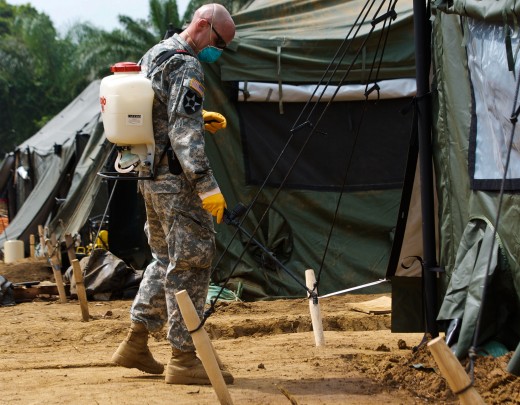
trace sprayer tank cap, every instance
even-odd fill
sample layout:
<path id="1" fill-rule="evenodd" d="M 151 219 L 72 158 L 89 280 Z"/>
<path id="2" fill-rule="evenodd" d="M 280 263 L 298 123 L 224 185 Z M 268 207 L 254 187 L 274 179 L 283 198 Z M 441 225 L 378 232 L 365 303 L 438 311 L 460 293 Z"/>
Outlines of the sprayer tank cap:
<path id="1" fill-rule="evenodd" d="M 141 66 L 133 62 L 118 62 L 112 66 L 110 70 L 115 73 L 118 72 L 140 72 L 141 70 Z"/>

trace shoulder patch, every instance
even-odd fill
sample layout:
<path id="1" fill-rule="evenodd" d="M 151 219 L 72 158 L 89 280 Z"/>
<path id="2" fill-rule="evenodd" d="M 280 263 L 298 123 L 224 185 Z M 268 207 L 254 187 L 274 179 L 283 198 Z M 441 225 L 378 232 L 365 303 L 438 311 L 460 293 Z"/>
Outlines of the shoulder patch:
<path id="1" fill-rule="evenodd" d="M 190 89 L 188 89 L 185 94 L 182 103 L 185 112 L 190 115 L 195 113 L 201 109 L 202 105 L 202 97 L 201 97 L 194 91 Z"/>
<path id="2" fill-rule="evenodd" d="M 200 97 L 204 97 L 205 88 L 204 85 L 197 80 L 193 78 L 189 79 L 187 79 L 187 84 L 186 82 L 185 86 L 195 91 Z"/>

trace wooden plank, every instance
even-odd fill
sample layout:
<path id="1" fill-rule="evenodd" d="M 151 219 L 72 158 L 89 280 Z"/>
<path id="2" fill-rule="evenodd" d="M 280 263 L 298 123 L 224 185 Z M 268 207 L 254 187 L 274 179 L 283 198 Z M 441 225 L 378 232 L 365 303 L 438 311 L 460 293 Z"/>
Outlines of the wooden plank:
<path id="1" fill-rule="evenodd" d="M 16 303 L 26 302 L 30 302 L 36 298 L 43 296 L 59 296 L 58 288 L 56 284 L 52 283 L 44 282 L 47 284 L 38 284 L 38 282 L 28 282 L 26 283 L 18 283 L 14 285 L 14 298 Z M 65 287 L 65 293 L 69 295 L 69 287 L 67 284 Z"/>
<path id="2" fill-rule="evenodd" d="M 391 313 L 391 297 L 383 296 L 376 299 L 368 301 L 348 304 L 349 308 L 355 311 L 361 312 L 369 314 L 384 314 Z"/>

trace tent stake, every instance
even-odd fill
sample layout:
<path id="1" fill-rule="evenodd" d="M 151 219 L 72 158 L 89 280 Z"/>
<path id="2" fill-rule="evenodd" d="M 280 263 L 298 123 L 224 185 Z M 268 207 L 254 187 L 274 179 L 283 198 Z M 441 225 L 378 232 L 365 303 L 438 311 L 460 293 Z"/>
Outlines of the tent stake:
<path id="1" fill-rule="evenodd" d="M 65 242 L 67 250 L 67 254 L 70 262 L 71 263 L 75 281 L 76 281 L 76 290 L 81 309 L 82 314 L 82 318 L 85 322 L 89 320 L 89 316 L 88 301 L 84 284 L 83 277 L 83 273 L 75 252 L 73 239 L 70 233 L 65 233 Z"/>
<path id="2" fill-rule="evenodd" d="M 307 292 L 307 296 L 309 300 L 309 306 L 313 329 L 315 341 L 317 347 L 324 346 L 325 342 L 323 330 L 322 319 L 320 308 L 317 295 L 311 298 L 309 292 Z M 308 291 L 314 291 L 315 287 L 316 280 L 314 270 L 309 269 L 305 271 L 306 284 Z"/>
<path id="3" fill-rule="evenodd" d="M 45 256 L 45 252 L 46 246 L 45 240 L 44 229 L 42 225 L 38 225 L 38 233 L 39 237 L 40 249 L 39 256 Z"/>
<path id="4" fill-rule="evenodd" d="M 34 234 L 30 234 L 29 240 L 30 248 L 30 258 L 34 259 L 35 257 L 35 236 Z"/>
<path id="5" fill-rule="evenodd" d="M 69 263 L 70 261 L 71 265 L 73 260 L 77 259 L 75 250 L 74 246 L 74 242 L 72 237 L 70 233 L 66 233 L 65 236 L 65 241 Z"/>
<path id="6" fill-rule="evenodd" d="M 514 352 L 512 357 L 509 362 L 507 367 L 507 371 L 512 374 L 518 376 L 520 376 L 520 341 Z"/>
<path id="7" fill-rule="evenodd" d="M 54 251 L 57 262 L 60 267 L 60 269 L 62 264 L 61 251 L 60 246 L 55 233 L 51 233 L 50 238 L 51 244 L 54 249 Z"/>
<path id="8" fill-rule="evenodd" d="M 54 249 L 49 239 L 46 240 L 47 252 L 48 252 L 47 256 L 52 268 L 59 295 L 61 303 L 66 303 L 67 301 L 61 269 L 59 261 L 57 257 L 56 249 Z"/>
<path id="9" fill-rule="evenodd" d="M 75 259 L 71 262 L 73 270 L 74 278 L 76 282 L 76 290 L 78 298 L 80 305 L 82 316 L 83 321 L 89 321 L 89 315 L 88 302 L 85 288 L 83 280 L 82 270 L 78 260 Z"/>
<path id="10" fill-rule="evenodd" d="M 447 381 L 451 389 L 459 398 L 461 405 L 474 405 L 485 404 L 485 403 L 473 386 L 468 376 L 459 361 L 449 348 L 442 337 L 437 337 L 427 344 L 435 360 L 438 365 L 442 375 Z"/>
<path id="11" fill-rule="evenodd" d="M 213 387 L 222 405 L 234 405 L 219 367 L 213 346 L 206 331 L 203 327 L 199 328 L 200 320 L 192 301 L 189 296 L 186 290 L 181 290 L 175 294 L 180 311 L 187 328 L 191 333 L 192 338 L 198 354 Z"/>

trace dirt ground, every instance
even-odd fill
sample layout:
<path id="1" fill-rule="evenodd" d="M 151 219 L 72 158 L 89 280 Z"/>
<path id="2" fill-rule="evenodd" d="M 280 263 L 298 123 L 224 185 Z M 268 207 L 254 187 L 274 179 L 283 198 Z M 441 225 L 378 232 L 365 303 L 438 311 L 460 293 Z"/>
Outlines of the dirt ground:
<path id="1" fill-rule="evenodd" d="M 374 315 L 352 310 L 349 304 L 372 300 L 382 295 L 339 295 L 320 300 L 326 345 L 316 347 L 310 319 L 308 301 L 303 299 L 251 302 L 221 302 L 206 323 L 206 329 L 219 356 L 235 377 L 235 383 L 227 387 L 234 404 L 403 404 L 457 404 L 458 400 L 448 387 L 427 347 L 423 345 L 414 351 L 424 334 L 398 334 L 390 332 L 391 314 Z M 158 404 L 162 403 L 189 404 L 218 404 L 218 398 L 211 386 L 173 386 L 164 383 L 164 377 L 147 375 L 135 369 L 125 369 L 112 364 L 109 359 L 128 331 L 130 301 L 89 301 L 90 320 L 83 323 L 78 301 L 70 299 L 64 304 L 59 303 L 56 296 L 42 295 L 30 301 L 0 308 L 0 377 L 1 385 L 0 404 Z M 506 367 L 512 353 L 498 358 L 478 357 L 475 367 L 475 387 L 487 404 L 520 404 L 520 379 L 508 373 Z M 43 262 L 26 260 L 13 264 L 0 264 L 0 274 L 12 282 L 52 280 L 52 271 Z M 166 363 L 171 352 L 162 332 L 150 338 L 150 347 L 156 358 Z"/>

